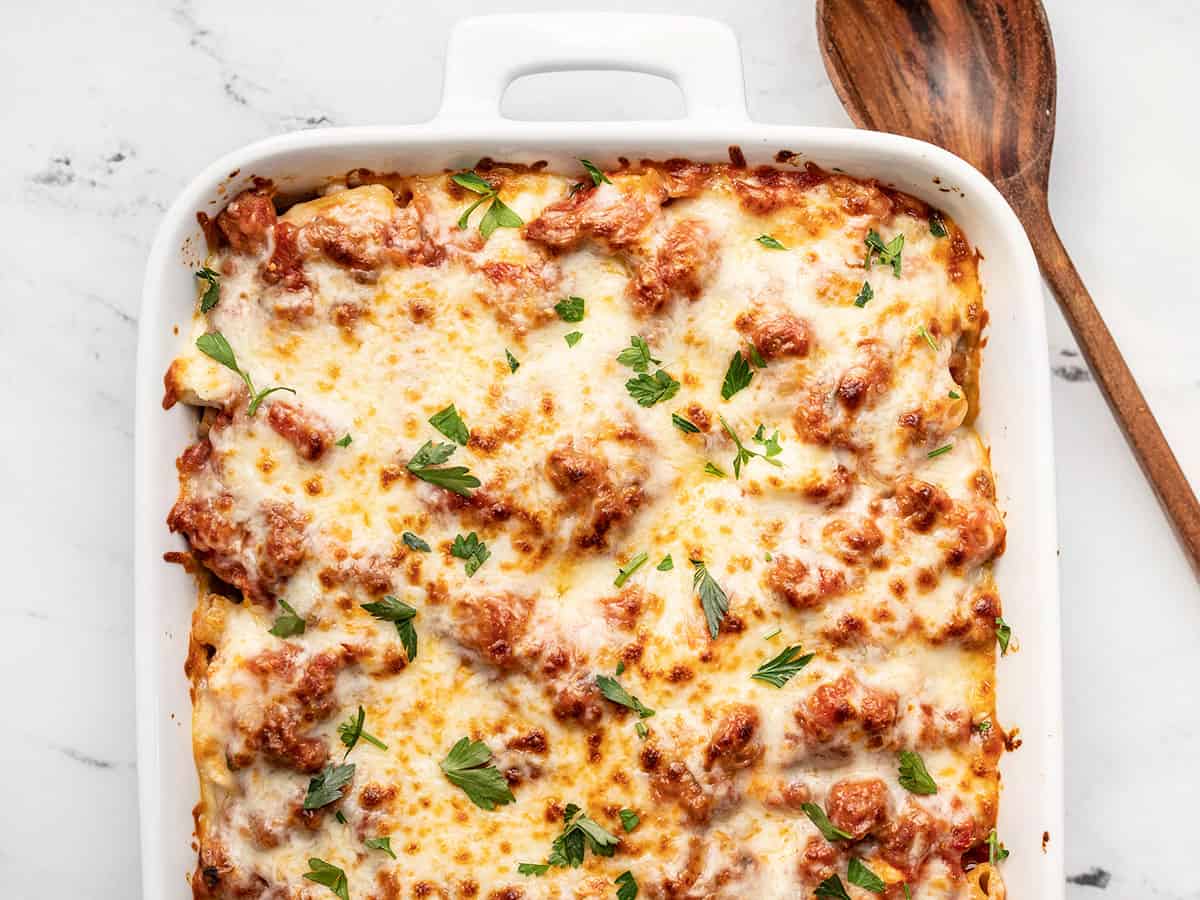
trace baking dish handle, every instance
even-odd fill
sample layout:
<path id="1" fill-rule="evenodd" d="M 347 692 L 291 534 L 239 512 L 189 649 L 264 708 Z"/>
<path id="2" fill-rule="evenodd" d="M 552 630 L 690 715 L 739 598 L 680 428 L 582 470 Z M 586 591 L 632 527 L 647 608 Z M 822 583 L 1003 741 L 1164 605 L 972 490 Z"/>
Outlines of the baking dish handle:
<path id="1" fill-rule="evenodd" d="M 688 16 L 618 13 L 553 13 L 482 16 L 465 19 L 454 27 L 447 49 L 443 101 L 437 118 L 445 120 L 493 120 L 501 118 L 500 103 L 506 87 L 519 77 L 545 72 L 591 70 L 635 71 L 668 78 L 680 87 L 689 120 L 745 121 L 747 117 L 741 57 L 736 37 L 728 26 L 710 19 Z"/>

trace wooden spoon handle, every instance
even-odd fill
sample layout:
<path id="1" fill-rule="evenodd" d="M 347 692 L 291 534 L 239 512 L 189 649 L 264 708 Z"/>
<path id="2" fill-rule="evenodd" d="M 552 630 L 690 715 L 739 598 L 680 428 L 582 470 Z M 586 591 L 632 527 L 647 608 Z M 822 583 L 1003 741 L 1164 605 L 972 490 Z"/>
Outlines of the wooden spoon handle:
<path id="1" fill-rule="evenodd" d="M 1200 575 L 1200 505 L 1118 347 L 1091 298 L 1057 233 L 1047 211 L 1025 209 L 1022 216 L 1043 273 L 1053 288 L 1066 319 L 1105 397 L 1144 473 L 1150 482 L 1191 560 L 1194 570 Z"/>

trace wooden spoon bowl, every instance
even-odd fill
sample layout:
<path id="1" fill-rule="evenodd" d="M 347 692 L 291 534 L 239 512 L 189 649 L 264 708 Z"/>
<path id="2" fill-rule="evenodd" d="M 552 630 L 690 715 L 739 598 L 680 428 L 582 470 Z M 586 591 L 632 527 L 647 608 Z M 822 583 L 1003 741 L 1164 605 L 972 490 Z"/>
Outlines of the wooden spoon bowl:
<path id="1" fill-rule="evenodd" d="M 1056 68 L 1050 28 L 1039 0 L 817 0 L 817 28 L 826 69 L 843 104 L 858 127 L 915 137 L 952 151 L 989 177 L 1010 203 L 1026 230 L 1044 275 L 1053 288 L 1068 323 L 1130 445 L 1170 519 L 1196 570 L 1200 574 L 1200 506 L 1121 354 L 1059 238 L 1049 214 L 1047 192 L 1055 123 Z"/>

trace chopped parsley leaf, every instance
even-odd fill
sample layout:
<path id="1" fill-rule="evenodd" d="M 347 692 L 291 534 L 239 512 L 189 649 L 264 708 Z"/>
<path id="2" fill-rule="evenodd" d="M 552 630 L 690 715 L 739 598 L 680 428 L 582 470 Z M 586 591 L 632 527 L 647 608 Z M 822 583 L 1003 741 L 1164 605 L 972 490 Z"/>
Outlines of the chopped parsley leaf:
<path id="1" fill-rule="evenodd" d="M 865 307 L 869 301 L 873 299 L 874 293 L 869 283 L 864 281 L 854 301 L 855 306 L 861 308 Z"/>
<path id="2" fill-rule="evenodd" d="M 396 855 L 390 845 L 390 836 L 380 836 L 382 837 L 369 838 L 364 841 L 365 846 L 371 849 L 379 850 L 388 854 L 393 860 L 397 859 Z"/>
<path id="3" fill-rule="evenodd" d="M 510 351 L 507 349 L 505 350 L 506 360 L 511 373 L 515 373 L 520 366 L 520 362 L 516 359 Z"/>
<path id="4" fill-rule="evenodd" d="M 574 331 L 565 335 L 564 338 L 569 347 L 573 347 L 581 340 L 583 336 L 582 332 Z"/>
<path id="5" fill-rule="evenodd" d="M 833 874 L 820 883 L 814 891 L 814 897 L 825 897 L 834 898 L 834 900 L 851 900 L 840 878 L 837 874 Z"/>
<path id="6" fill-rule="evenodd" d="M 618 574 L 614 581 L 614 586 L 618 587 L 622 587 L 631 576 L 643 565 L 648 561 L 648 553 L 644 552 L 640 552 L 631 559 L 625 566 L 619 567 Z"/>
<path id="7" fill-rule="evenodd" d="M 338 726 L 338 733 L 341 741 L 346 748 L 344 759 L 346 758 L 357 743 L 360 738 L 382 750 L 388 750 L 387 745 L 377 738 L 364 730 L 365 716 L 364 708 L 360 705 L 357 709 L 357 714 L 352 716 Z"/>
<path id="8" fill-rule="evenodd" d="M 940 212 L 934 211 L 930 213 L 929 224 L 931 234 L 936 238 L 942 238 L 947 237 L 948 233 L 944 223 L 944 220 Z"/>
<path id="9" fill-rule="evenodd" d="M 480 234 L 486 239 L 499 227 L 517 228 L 524 224 L 523 220 L 510 208 L 500 200 L 497 189 L 484 179 L 472 172 L 463 172 L 451 176 L 452 180 L 461 187 L 474 193 L 481 195 L 479 199 L 470 205 L 459 218 L 457 225 L 460 230 L 465 230 L 468 226 L 470 217 L 476 208 L 490 199 L 491 203 L 479 225 Z"/>
<path id="10" fill-rule="evenodd" d="M 585 299 L 577 296 L 568 296 L 556 303 L 554 308 L 559 317 L 563 321 L 571 323 L 577 323 L 583 320 L 585 315 Z"/>
<path id="11" fill-rule="evenodd" d="M 345 788 L 353 777 L 356 768 L 354 764 L 335 765 L 331 763 L 321 772 L 311 778 L 303 804 L 303 810 L 311 810 L 321 808 L 342 798 Z"/>
<path id="12" fill-rule="evenodd" d="M 1010 853 L 998 839 L 996 828 L 992 828 L 987 838 L 987 842 L 989 849 L 989 862 L 993 867 L 1008 857 Z"/>
<path id="13" fill-rule="evenodd" d="M 724 400 L 728 400 L 734 395 L 749 385 L 754 373 L 742 352 L 739 350 L 734 352 L 724 377 L 721 389 L 721 395 Z"/>
<path id="14" fill-rule="evenodd" d="M 852 884 L 873 893 L 883 893 L 886 889 L 886 883 L 873 872 L 863 861 L 856 857 L 851 857 L 848 868 L 848 881 Z"/>
<path id="15" fill-rule="evenodd" d="M 196 347 L 203 353 L 240 376 L 248 388 L 251 398 L 247 411 L 248 416 L 253 417 L 264 399 L 269 395 L 278 391 L 288 391 L 294 394 L 297 392 L 293 388 L 281 386 L 269 387 L 257 392 L 249 374 L 239 368 L 234 352 L 227 340 L 220 332 L 212 332 L 200 336 L 196 341 Z"/>
<path id="16" fill-rule="evenodd" d="M 625 832 L 630 833 L 637 827 L 640 822 L 640 818 L 636 811 L 627 808 L 623 808 L 619 810 L 618 814 Z"/>
<path id="17" fill-rule="evenodd" d="M 910 792 L 920 795 L 929 795 L 936 794 L 938 790 L 936 783 L 930 775 L 920 754 L 914 751 L 901 751 L 899 755 L 899 784 Z"/>
<path id="18" fill-rule="evenodd" d="M 343 437 L 334 443 L 338 446 L 344 448 L 348 447 L 352 442 L 352 436 L 347 432 Z"/>
<path id="19" fill-rule="evenodd" d="M 472 577 L 480 567 L 491 555 L 485 543 L 481 541 L 473 530 L 465 537 L 460 534 L 456 535 L 450 551 L 452 556 L 465 560 L 464 570 L 467 576 Z"/>
<path id="20" fill-rule="evenodd" d="M 620 839 L 606 830 L 588 816 L 575 803 L 567 804 L 564 814 L 564 831 L 553 841 L 551 852 L 547 860 L 548 865 L 559 867 L 579 867 L 583 862 L 586 850 L 590 848 L 595 855 L 611 858 Z"/>
<path id="21" fill-rule="evenodd" d="M 631 346 L 622 350 L 617 357 L 618 362 L 633 369 L 636 373 L 647 373 L 651 364 L 660 364 L 662 360 L 654 358 L 651 354 L 648 343 L 641 337 L 633 334 L 630 339 Z"/>
<path id="22" fill-rule="evenodd" d="M 719 633 L 721 624 L 729 608 L 729 601 L 726 594 L 710 573 L 704 561 L 700 560 L 690 560 L 694 568 L 693 589 L 698 594 L 710 636 L 714 641 Z"/>
<path id="23" fill-rule="evenodd" d="M 416 477 L 465 497 L 471 497 L 471 489 L 479 487 L 481 483 L 477 478 L 469 474 L 467 467 L 459 466 L 436 468 L 450 457 L 456 449 L 456 444 L 434 443 L 430 441 L 425 443 L 407 463 L 407 470 Z"/>
<path id="24" fill-rule="evenodd" d="M 763 234 L 754 239 L 759 243 L 765 247 L 775 250 L 787 250 L 788 248 L 775 238 L 768 234 Z"/>
<path id="25" fill-rule="evenodd" d="M 594 186 L 598 187 L 603 183 L 612 184 L 611 180 L 593 163 L 589 160 L 581 157 L 579 161 L 591 177 Z"/>
<path id="26" fill-rule="evenodd" d="M 617 900 L 634 900 L 638 895 L 639 887 L 631 871 L 627 870 L 617 876 L 614 883 L 617 887 Z"/>
<path id="27" fill-rule="evenodd" d="M 936 352 L 940 349 L 938 344 L 923 325 L 918 327 L 917 333 L 928 345 L 932 350 Z"/>
<path id="28" fill-rule="evenodd" d="M 899 233 L 890 241 L 885 243 L 875 229 L 870 229 L 864 241 L 867 247 L 867 251 L 863 266 L 870 271 L 873 261 L 892 268 L 894 276 L 899 277 L 901 273 L 902 252 L 905 242 L 904 233 Z"/>
<path id="29" fill-rule="evenodd" d="M 664 572 L 673 570 L 674 566 L 673 560 L 670 554 L 667 554 L 656 567 L 658 571 L 664 571 Z"/>
<path id="30" fill-rule="evenodd" d="M 305 619 L 297 614 L 293 608 L 282 598 L 277 599 L 284 612 L 277 617 L 273 625 L 269 630 L 270 634 L 282 638 L 295 636 L 304 633 L 306 625 Z"/>
<path id="31" fill-rule="evenodd" d="M 314 856 L 308 860 L 309 871 L 303 874 L 304 878 L 320 885 L 328 887 L 334 894 L 343 900 L 349 900 L 348 884 L 345 873 L 342 869 Z"/>
<path id="32" fill-rule="evenodd" d="M 469 430 L 456 409 L 455 404 L 451 404 L 434 414 L 428 421 L 441 434 L 460 445 L 466 446 L 469 440 Z"/>
<path id="33" fill-rule="evenodd" d="M 705 463 L 704 472 L 709 475 L 720 478 L 724 478 L 728 475 L 717 466 L 710 461 Z"/>
<path id="34" fill-rule="evenodd" d="M 752 451 L 745 447 L 723 416 L 719 416 L 722 428 L 735 444 L 736 452 L 733 464 L 735 478 L 739 478 L 742 467 L 755 457 L 760 458 L 777 467 L 782 467 L 782 462 L 773 458 L 782 452 L 778 439 L 778 431 L 768 439 L 765 435 L 765 428 L 761 424 L 755 434 L 755 440 L 764 445 L 764 452 Z"/>
<path id="35" fill-rule="evenodd" d="M 1002 656 L 1006 655 L 1009 645 L 1011 639 L 1012 631 L 1011 627 L 1006 623 L 1002 617 L 997 617 L 995 621 L 997 641 L 1000 647 Z"/>
<path id="36" fill-rule="evenodd" d="M 641 720 L 655 715 L 655 710 L 646 707 L 640 700 L 629 693 L 615 678 L 605 675 L 596 675 L 596 682 L 601 694 L 607 699 L 636 712 Z"/>
<path id="37" fill-rule="evenodd" d="M 198 279 L 207 283 L 207 287 L 201 299 L 200 311 L 205 314 L 218 304 L 220 296 L 219 276 L 217 272 L 207 267 L 203 267 L 193 274 Z"/>
<path id="38" fill-rule="evenodd" d="M 787 647 L 776 656 L 762 664 L 750 677 L 773 685 L 777 688 L 782 688 L 788 681 L 802 670 L 814 657 L 814 653 L 801 654 L 801 645 L 792 645 Z"/>
<path id="39" fill-rule="evenodd" d="M 853 836 L 839 829 L 831 822 L 823 809 L 815 803 L 808 802 L 802 804 L 802 810 L 827 841 L 832 842 L 840 840 L 852 840 Z"/>
<path id="40" fill-rule="evenodd" d="M 463 790 L 474 805 L 491 812 L 497 806 L 514 802 L 515 798 L 503 776 L 491 762 L 491 752 L 485 743 L 464 737 L 456 743 L 447 756 L 440 764 L 441 769 L 451 783 Z"/>
<path id="41" fill-rule="evenodd" d="M 411 549 L 421 552 L 431 552 L 431 546 L 421 538 L 408 530 L 402 533 L 402 542 Z"/>
<path id="42" fill-rule="evenodd" d="M 544 875 L 548 872 L 550 868 L 549 864 L 541 863 L 518 863 L 517 870 L 520 875 L 531 875 L 539 877 Z"/>
<path id="43" fill-rule="evenodd" d="M 360 606 L 375 618 L 394 623 L 409 661 L 415 660 L 417 656 L 417 635 L 412 621 L 418 613 L 416 609 L 392 595 L 386 595 L 382 601 L 367 603 Z"/>
<path id="44" fill-rule="evenodd" d="M 660 369 L 653 376 L 643 373 L 628 380 L 625 385 L 630 395 L 641 407 L 650 407 L 661 401 L 669 400 L 677 393 L 681 384 L 665 371 Z"/>
<path id="45" fill-rule="evenodd" d="M 677 428 L 685 433 L 692 434 L 700 433 L 700 429 L 688 419 L 676 413 L 672 413 L 672 424 Z"/>

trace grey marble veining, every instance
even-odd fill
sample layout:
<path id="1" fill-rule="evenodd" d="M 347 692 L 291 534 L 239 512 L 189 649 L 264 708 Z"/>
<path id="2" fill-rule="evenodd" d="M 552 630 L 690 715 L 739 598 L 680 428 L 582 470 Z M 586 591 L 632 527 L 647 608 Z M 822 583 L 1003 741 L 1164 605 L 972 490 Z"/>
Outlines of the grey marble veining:
<path id="1" fill-rule="evenodd" d="M 421 121 L 437 110 L 445 36 L 456 17 L 498 9 L 487 2 L 434 5 L 345 0 L 337 5 L 206 1 L 101 3 L 19 0 L 5 5 L 0 38 L 0 131 L 5 159 L 0 171 L 0 387 L 6 423 L 0 449 L 1 531 L 7 581 L 0 603 L 0 682 L 6 687 L 0 742 L 7 749 L 9 809 L 0 850 L 5 897 L 125 899 L 139 895 L 132 663 L 131 495 L 133 366 L 144 257 L 166 206 L 193 175 L 218 155 L 254 139 L 299 128 Z M 1067 720 L 1067 835 L 1068 893 L 1069 898 L 1200 898 L 1191 870 L 1194 810 L 1200 807 L 1200 709 L 1193 662 L 1200 639 L 1200 593 L 1051 299 L 1046 363 L 1054 376 Z M 1051 199 L 1058 226 L 1192 479 L 1200 482 L 1200 307 L 1194 286 L 1194 215 L 1200 196 L 1186 88 L 1200 80 L 1200 7 L 1187 1 L 1048 0 L 1060 69 L 1059 120 Z M 514 3 L 505 10 L 602 7 L 707 14 L 733 24 L 742 41 L 751 114 L 760 121 L 848 125 L 818 58 L 811 2 Z M 573 97 L 545 96 L 542 111 L 547 119 L 567 114 Z"/>

